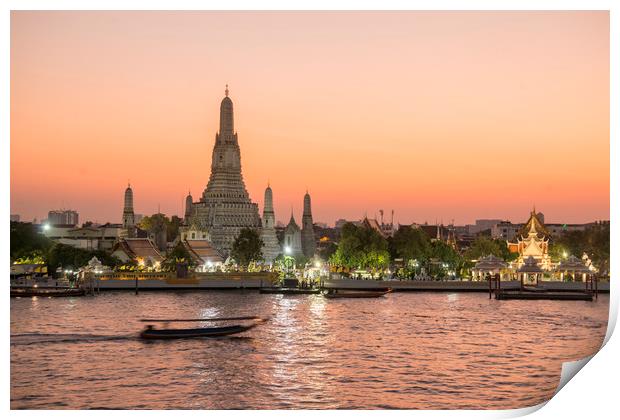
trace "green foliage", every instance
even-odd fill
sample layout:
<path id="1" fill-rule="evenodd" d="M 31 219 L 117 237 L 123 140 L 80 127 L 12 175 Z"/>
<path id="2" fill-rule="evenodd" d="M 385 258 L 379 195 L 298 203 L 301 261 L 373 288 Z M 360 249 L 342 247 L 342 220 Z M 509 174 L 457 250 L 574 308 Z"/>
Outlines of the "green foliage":
<path id="1" fill-rule="evenodd" d="M 14 264 L 45 264 L 45 258 L 43 254 L 40 250 L 35 250 L 30 252 L 22 254 L 22 255 L 14 260 L 13 261 Z"/>
<path id="2" fill-rule="evenodd" d="M 458 271 L 463 264 L 463 257 L 455 250 L 449 245 L 444 242 L 438 241 L 431 243 L 430 256 L 436 260 L 448 265 L 448 270 L 454 270 Z"/>
<path id="3" fill-rule="evenodd" d="M 556 261 L 562 259 L 564 251 L 568 255 L 573 255 L 580 258 L 584 252 L 589 256 L 593 263 L 602 273 L 609 272 L 610 258 L 610 223 L 604 224 L 597 224 L 583 231 L 571 231 L 565 232 L 562 236 L 555 238 L 550 246 L 549 253 L 552 259 Z"/>
<path id="4" fill-rule="evenodd" d="M 330 258 L 336 251 L 338 247 L 335 243 L 331 242 L 329 242 L 323 247 L 322 247 L 318 250 L 318 254 L 321 259 L 326 261 L 330 259 Z"/>
<path id="5" fill-rule="evenodd" d="M 15 261 L 19 259 L 24 259 L 33 258 L 37 255 L 42 258 L 53 245 L 53 241 L 48 238 L 39 231 L 39 227 L 31 223 L 15 222 L 10 222 L 10 253 L 11 261 Z"/>
<path id="6" fill-rule="evenodd" d="M 189 266 L 193 266 L 193 262 L 190 254 L 180 241 L 173 249 L 168 252 L 166 259 L 162 262 L 161 267 L 162 271 L 175 271 L 177 263 L 185 263 Z"/>
<path id="7" fill-rule="evenodd" d="M 389 263 L 388 243 L 378 232 L 373 229 L 362 226 L 359 227 L 351 223 L 347 223 L 342 227 L 341 238 L 336 251 L 329 259 L 330 263 L 333 265 L 350 269 L 365 269 L 378 270 L 387 268 Z"/>
<path id="8" fill-rule="evenodd" d="M 235 240 L 232 247 L 231 254 L 232 258 L 236 261 L 239 266 L 246 267 L 253 261 L 256 262 L 262 260 L 262 251 L 263 243 L 257 231 L 249 228 L 243 228 L 239 235 Z"/>
<path id="9" fill-rule="evenodd" d="M 57 243 L 52 246 L 47 254 L 48 267 L 48 271 L 54 273 L 57 267 L 61 266 L 65 268 L 70 267 L 76 269 L 86 265 L 91 258 L 96 257 L 104 265 L 112 267 L 121 264 L 121 261 L 104 251 L 86 250 L 77 248 L 67 245 Z"/>
<path id="10" fill-rule="evenodd" d="M 156 235 L 164 231 L 166 232 L 166 240 L 171 243 L 178 235 L 180 226 L 182 222 L 182 219 L 175 215 L 170 218 L 160 213 L 159 213 L 143 217 L 138 224 L 139 228 L 152 234 Z"/>
<path id="11" fill-rule="evenodd" d="M 179 228 L 182 223 L 182 219 L 175 215 L 173 215 L 169 220 L 166 226 L 167 238 L 167 242 L 171 242 L 175 240 L 179 233 Z"/>
<path id="12" fill-rule="evenodd" d="M 390 254 L 392 258 L 401 258 L 406 262 L 412 260 L 424 261 L 428 258 L 431 252 L 431 242 L 429 237 L 421 229 L 417 229 L 410 226 L 400 226 L 394 235 L 389 241 Z"/>
<path id="13" fill-rule="evenodd" d="M 516 253 L 512 253 L 508 250 L 507 241 L 500 239 L 495 239 L 485 236 L 478 236 L 476 239 L 464 254 L 464 258 L 469 262 L 491 254 L 506 261 L 512 261 L 519 255 Z"/>

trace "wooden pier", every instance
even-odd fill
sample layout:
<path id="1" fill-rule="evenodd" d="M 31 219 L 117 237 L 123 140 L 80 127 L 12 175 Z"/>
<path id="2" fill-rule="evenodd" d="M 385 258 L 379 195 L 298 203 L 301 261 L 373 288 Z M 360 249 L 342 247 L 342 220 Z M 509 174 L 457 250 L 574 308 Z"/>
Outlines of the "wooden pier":
<path id="1" fill-rule="evenodd" d="M 556 300 L 579 301 L 592 301 L 598 299 L 598 283 L 596 277 L 590 276 L 584 284 L 584 289 L 580 290 L 567 290 L 549 289 L 542 287 L 537 283 L 536 286 L 525 286 L 522 281 L 520 287 L 516 288 L 502 288 L 501 279 L 499 275 L 487 277 L 489 292 L 489 300 L 493 297 L 498 300 Z"/>

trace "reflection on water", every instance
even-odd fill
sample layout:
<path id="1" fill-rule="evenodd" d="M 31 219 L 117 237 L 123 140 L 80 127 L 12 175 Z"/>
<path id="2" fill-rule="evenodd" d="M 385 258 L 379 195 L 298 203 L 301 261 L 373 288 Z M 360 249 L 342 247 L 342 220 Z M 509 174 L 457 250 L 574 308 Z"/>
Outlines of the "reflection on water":
<path id="1" fill-rule="evenodd" d="M 551 397 L 558 383 L 562 362 L 581 358 L 598 350 L 606 330 L 609 297 L 603 294 L 597 302 L 495 301 L 480 293 L 412 293 L 392 294 L 380 299 L 327 300 L 317 295 L 284 296 L 243 292 L 124 293 L 108 292 L 96 297 L 41 299 L 11 299 L 11 408 L 192 408 L 196 409 L 257 408 L 515 408 L 535 405 Z M 243 316 L 269 316 L 271 321 L 237 337 L 156 342 L 139 341 L 140 318 L 197 318 Z"/>

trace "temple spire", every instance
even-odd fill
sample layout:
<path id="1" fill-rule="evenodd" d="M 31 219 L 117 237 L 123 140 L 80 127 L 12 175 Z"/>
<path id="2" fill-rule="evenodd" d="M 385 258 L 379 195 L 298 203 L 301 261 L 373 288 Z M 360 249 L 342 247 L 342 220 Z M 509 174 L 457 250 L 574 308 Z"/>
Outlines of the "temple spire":
<path id="1" fill-rule="evenodd" d="M 229 93 L 228 84 L 226 84 L 225 92 L 225 96 L 228 97 L 229 95 Z"/>

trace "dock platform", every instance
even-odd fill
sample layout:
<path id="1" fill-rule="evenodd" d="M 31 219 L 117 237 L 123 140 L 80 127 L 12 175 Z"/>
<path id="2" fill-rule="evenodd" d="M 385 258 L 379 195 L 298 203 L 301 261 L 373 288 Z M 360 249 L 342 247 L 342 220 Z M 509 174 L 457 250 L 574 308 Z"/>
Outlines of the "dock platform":
<path id="1" fill-rule="evenodd" d="M 511 299 L 516 300 L 559 300 L 582 301 L 592 301 L 594 297 L 594 293 L 587 291 L 554 291 L 508 290 L 495 290 L 495 298 L 499 300 L 507 300 Z"/>

